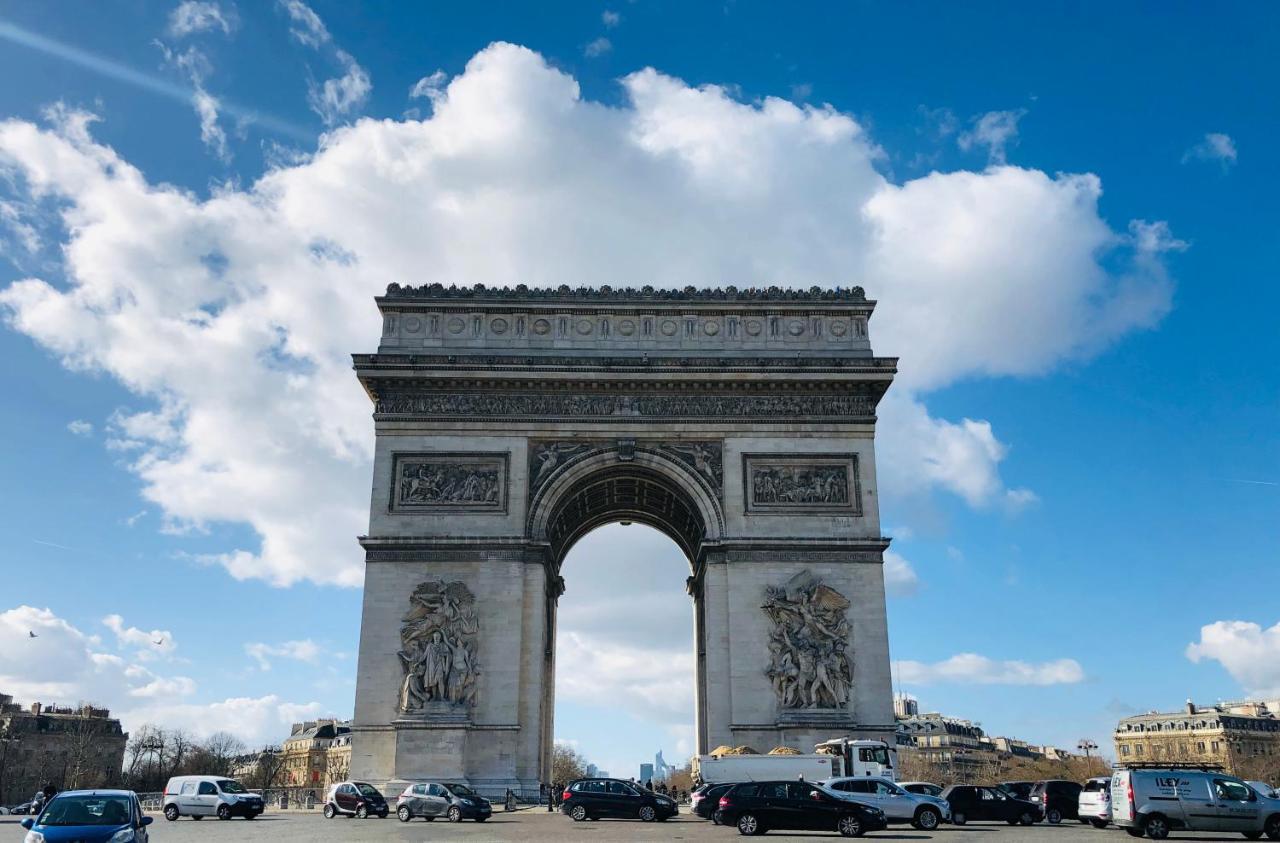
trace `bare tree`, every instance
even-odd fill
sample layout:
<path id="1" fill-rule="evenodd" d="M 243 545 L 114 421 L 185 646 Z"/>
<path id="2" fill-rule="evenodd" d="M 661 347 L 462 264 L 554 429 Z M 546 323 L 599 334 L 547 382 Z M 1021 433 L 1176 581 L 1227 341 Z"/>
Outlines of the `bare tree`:
<path id="1" fill-rule="evenodd" d="M 586 758 L 569 744 L 557 742 L 552 749 L 551 782 L 562 785 L 584 776 L 587 763 Z"/>

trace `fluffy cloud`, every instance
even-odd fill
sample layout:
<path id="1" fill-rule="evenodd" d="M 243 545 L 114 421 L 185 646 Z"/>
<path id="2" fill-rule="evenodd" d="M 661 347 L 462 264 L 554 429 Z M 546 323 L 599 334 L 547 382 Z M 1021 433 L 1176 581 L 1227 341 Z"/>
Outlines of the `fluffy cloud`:
<path id="1" fill-rule="evenodd" d="M 1229 135 L 1222 133 L 1207 133 L 1200 142 L 1188 149 L 1183 155 L 1182 162 L 1186 163 L 1193 160 L 1217 162 L 1226 170 L 1237 162 L 1237 150 L 1234 141 Z"/>
<path id="2" fill-rule="evenodd" d="M 610 10 L 604 10 L 601 15 L 601 20 L 606 28 L 615 28 L 621 23 L 621 16 L 618 12 Z"/>
<path id="3" fill-rule="evenodd" d="M 1187 658 L 1196 663 L 1206 660 L 1214 660 L 1220 663 L 1251 697 L 1280 697 L 1280 623 L 1265 629 L 1256 623 L 1236 620 L 1232 621 L 1219 621 L 1202 627 L 1199 641 L 1188 645 L 1186 652 Z"/>
<path id="4" fill-rule="evenodd" d="M 891 596 L 908 596 L 915 593 L 919 584 L 918 576 L 910 562 L 894 551 L 890 550 L 884 553 L 884 578 L 886 593 Z"/>
<path id="5" fill-rule="evenodd" d="M 236 698 L 210 702 L 196 701 L 197 684 L 190 676 L 162 675 L 142 664 L 141 652 L 172 651 L 172 636 L 164 630 L 145 632 L 126 625 L 121 617 L 113 614 L 102 620 L 126 655 L 109 652 L 99 636 L 85 633 L 49 610 L 24 605 L 0 612 L 0 688 L 21 703 L 39 702 L 67 705 L 89 702 L 109 707 L 128 731 L 147 723 L 185 729 L 202 738 L 218 731 L 229 731 L 252 745 L 280 739 L 292 721 L 321 714 L 322 706 L 317 702 L 294 703 L 269 695 L 258 698 Z M 161 635 L 165 635 L 165 650 L 152 643 Z"/>
<path id="6" fill-rule="evenodd" d="M 1078 683 L 1085 678 L 1083 668 L 1076 660 L 1067 658 L 1037 663 L 1012 660 L 998 661 L 974 653 L 961 653 L 934 664 L 907 660 L 894 663 L 897 681 L 912 684 L 936 684 L 943 683 L 966 684 L 1023 685 L 1041 686 Z"/>
<path id="7" fill-rule="evenodd" d="M 319 656 L 321 649 L 317 643 L 309 639 L 282 642 L 278 645 L 271 645 L 260 642 L 249 643 L 245 645 L 245 652 L 250 656 L 255 659 L 262 670 L 271 670 L 271 664 L 270 657 L 284 658 L 311 663 L 315 663 Z"/>
<path id="8" fill-rule="evenodd" d="M 773 98 L 745 104 L 717 86 L 693 87 L 649 68 L 623 78 L 626 102 L 616 107 L 582 99 L 576 81 L 525 48 L 497 43 L 477 54 L 438 96 L 430 120 L 361 120 L 328 133 L 309 160 L 283 164 L 244 189 L 228 187 L 205 199 L 155 182 L 89 134 L 89 116 L 64 111 L 51 128 L 16 119 L 0 123 L 0 160 L 25 196 L 58 201 L 62 227 L 45 235 L 61 242 L 66 279 L 24 278 L 0 292 L 0 306 L 11 324 L 76 368 L 110 373 L 140 398 L 141 406 L 114 419 L 115 438 L 170 527 L 220 521 L 248 523 L 261 539 L 259 547 L 230 548 L 212 559 L 237 577 L 356 585 L 362 574 L 353 537 L 365 528 L 372 431 L 368 401 L 350 373 L 350 352 L 375 349 L 380 324 L 372 299 L 390 281 L 461 279 L 488 283 L 633 280 L 673 287 L 689 283 L 862 283 L 881 303 L 871 330 L 879 353 L 903 356 L 900 378 L 883 406 L 881 478 L 889 495 L 946 490 L 980 506 L 1008 498 L 998 467 L 1007 450 L 986 421 L 933 419 L 920 396 L 967 376 L 1038 374 L 1158 320 L 1169 307 L 1170 290 L 1161 255 L 1173 243 L 1159 222 L 1114 232 L 1098 215 L 1099 179 L 1002 166 L 891 183 L 875 167 L 884 154 L 848 114 Z M 322 22 L 297 1 L 285 2 L 297 39 L 315 47 L 331 42 Z"/>
<path id="9" fill-rule="evenodd" d="M 122 648 L 131 648 L 137 651 L 136 656 L 143 659 L 155 655 L 170 655 L 177 649 L 177 643 L 172 633 L 168 630 L 156 629 L 146 631 L 133 627 L 126 627 L 122 616 L 114 613 L 103 618 L 103 624 L 114 633 L 118 646 Z"/>
<path id="10" fill-rule="evenodd" d="M 638 716 L 664 723 L 686 723 L 694 709 L 694 654 L 691 646 L 670 650 L 647 647 L 640 636 L 626 644 L 588 639 L 575 632 L 560 631 L 557 637 L 557 698 L 598 706 L 603 699 L 614 701 Z"/>

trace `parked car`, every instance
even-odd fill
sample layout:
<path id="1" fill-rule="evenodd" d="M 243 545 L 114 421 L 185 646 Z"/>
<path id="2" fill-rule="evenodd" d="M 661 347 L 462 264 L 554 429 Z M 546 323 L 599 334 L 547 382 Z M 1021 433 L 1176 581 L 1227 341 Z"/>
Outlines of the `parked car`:
<path id="1" fill-rule="evenodd" d="M 250 792 L 235 780 L 219 776 L 191 775 L 171 777 L 167 782 L 162 797 L 162 810 L 166 820 L 175 821 L 181 816 L 188 816 L 195 820 L 200 820 L 207 816 L 215 816 L 221 820 L 227 820 L 237 816 L 252 820 L 265 811 L 264 801 L 259 794 Z"/>
<path id="2" fill-rule="evenodd" d="M 1086 781 L 1078 797 L 1078 816 L 1081 822 L 1089 822 L 1097 828 L 1105 828 L 1111 820 L 1110 788 L 1111 778 L 1104 776 L 1091 778 Z"/>
<path id="3" fill-rule="evenodd" d="M 10 813 L 17 815 L 25 815 L 29 813 L 31 808 L 31 802 L 21 803 L 22 804 L 15 805 L 10 808 Z"/>
<path id="4" fill-rule="evenodd" d="M 1000 788 L 969 785 L 953 785 L 944 789 L 941 797 L 947 801 L 951 808 L 951 821 L 958 826 L 971 821 L 1004 821 L 1011 825 L 1030 825 L 1042 819 L 1041 809 L 1035 803 L 1013 797 Z"/>
<path id="5" fill-rule="evenodd" d="M 849 799 L 821 786 L 796 780 L 784 781 L 748 782 L 735 785 L 718 801 L 722 824 L 736 826 L 740 834 L 748 836 L 763 834 L 770 830 L 824 830 L 837 832 L 843 837 L 858 837 L 866 832 L 887 828 L 888 820 L 880 809 Z"/>
<path id="6" fill-rule="evenodd" d="M 383 820 L 388 816 L 390 809 L 385 797 L 378 790 L 368 783 L 355 781 L 333 783 L 326 793 L 323 815 L 327 819 L 333 819 L 336 815 L 341 815 L 363 819 L 373 815 Z"/>
<path id="7" fill-rule="evenodd" d="M 691 812 L 704 819 L 710 819 L 714 824 L 719 824 L 718 814 L 720 798 L 737 783 L 724 783 L 722 784 L 706 784 L 695 789 L 691 795 Z"/>
<path id="8" fill-rule="evenodd" d="M 1001 783 L 997 786 L 1009 795 L 1017 799 L 1027 800 L 1035 783 L 1031 781 L 1010 781 Z"/>
<path id="9" fill-rule="evenodd" d="M 491 803 L 465 785 L 454 783 L 442 783 L 430 782 L 409 785 L 397 798 L 396 814 L 402 822 L 407 822 L 416 817 L 421 817 L 429 821 L 442 816 L 450 822 L 458 822 L 467 819 L 484 822 L 492 815 Z"/>
<path id="10" fill-rule="evenodd" d="M 606 817 L 628 819 L 639 819 L 646 822 L 664 821 L 678 814 L 678 806 L 674 800 L 661 794 L 657 794 L 637 784 L 618 779 L 598 778 L 576 780 L 568 784 L 562 794 L 561 811 L 575 821 L 596 820 Z"/>
<path id="11" fill-rule="evenodd" d="M 152 817 L 144 816 L 137 794 L 126 790 L 65 791 L 51 799 L 40 816 L 23 819 L 20 824 L 28 833 L 26 840 L 47 843 L 71 841 L 78 843 L 120 843 L 125 840 L 134 843 L 148 843 Z"/>
<path id="12" fill-rule="evenodd" d="M 1241 832 L 1248 839 L 1258 839 L 1264 834 L 1272 840 L 1280 840 L 1280 801 L 1263 796 L 1240 779 L 1213 770 L 1144 768 L 1118 770 L 1113 774 L 1111 783 L 1112 821 L 1132 836 L 1165 839 L 1174 830 L 1225 832 Z"/>
<path id="13" fill-rule="evenodd" d="M 1051 824 L 1058 824 L 1064 819 L 1078 819 L 1078 801 L 1082 786 L 1076 782 L 1064 780 L 1047 780 L 1035 782 L 1028 799 L 1041 807 L 1045 820 Z"/>
<path id="14" fill-rule="evenodd" d="M 909 823 L 920 830 L 934 830 L 945 820 L 950 820 L 951 810 L 949 804 L 939 797 L 909 792 L 893 782 L 882 778 L 865 776 L 832 778 L 819 783 L 839 796 L 873 806 L 883 811 L 889 823 Z"/>
<path id="15" fill-rule="evenodd" d="M 899 786 L 911 793 L 939 797 L 943 789 L 943 786 L 928 782 L 900 782 Z"/>

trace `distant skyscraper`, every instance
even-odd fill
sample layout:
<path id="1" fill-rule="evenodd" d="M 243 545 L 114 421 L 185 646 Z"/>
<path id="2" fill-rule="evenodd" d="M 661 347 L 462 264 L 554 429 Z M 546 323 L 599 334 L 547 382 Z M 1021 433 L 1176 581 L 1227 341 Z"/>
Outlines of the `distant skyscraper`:
<path id="1" fill-rule="evenodd" d="M 917 716 L 919 712 L 918 702 L 916 698 L 904 693 L 896 693 L 894 697 L 893 705 L 895 718 L 902 719 Z"/>
<path id="2" fill-rule="evenodd" d="M 664 781 L 667 779 L 671 772 L 674 772 L 675 768 L 665 763 L 661 749 L 656 753 L 653 768 L 653 776 L 655 780 Z"/>
<path id="3" fill-rule="evenodd" d="M 648 782 L 652 780 L 654 775 L 654 765 L 651 763 L 642 763 L 640 766 L 640 770 L 639 781 L 644 782 Z"/>
<path id="4" fill-rule="evenodd" d="M 593 763 L 588 763 L 584 770 L 586 777 L 597 777 L 599 774 L 598 766 Z"/>

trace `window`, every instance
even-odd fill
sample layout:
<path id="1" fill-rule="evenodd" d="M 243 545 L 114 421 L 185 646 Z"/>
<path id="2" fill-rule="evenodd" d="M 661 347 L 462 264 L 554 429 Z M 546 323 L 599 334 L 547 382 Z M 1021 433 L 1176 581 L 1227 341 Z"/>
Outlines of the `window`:
<path id="1" fill-rule="evenodd" d="M 790 799 L 808 799 L 814 788 L 810 785 L 802 781 L 797 781 L 788 783 L 788 795 Z"/>
<path id="2" fill-rule="evenodd" d="M 1204 754 L 1206 746 L 1204 741 L 1199 741 L 1196 745 L 1197 751 Z"/>
<path id="3" fill-rule="evenodd" d="M 212 782 L 200 782 L 198 788 L 198 795 L 216 795 L 216 789 Z"/>
<path id="4" fill-rule="evenodd" d="M 1220 741 L 1212 741 L 1210 745 L 1211 747 L 1211 751 L 1216 754 L 1220 752 Z"/>
<path id="5" fill-rule="evenodd" d="M 612 795 L 629 796 L 634 796 L 638 794 L 622 782 L 611 781 L 606 783 L 607 787 L 607 792 Z"/>
<path id="6" fill-rule="evenodd" d="M 1135 745 L 1135 753 L 1137 757 L 1143 757 L 1144 753 L 1144 745 L 1140 744 Z"/>
<path id="7" fill-rule="evenodd" d="M 182 785 L 181 792 L 182 795 L 193 795 L 196 791 L 196 782 L 186 782 Z"/>
<path id="8" fill-rule="evenodd" d="M 733 796 L 744 797 L 754 797 L 759 795 L 759 786 L 755 784 L 745 784 L 735 786 L 730 792 Z"/>
<path id="9" fill-rule="evenodd" d="M 1214 789 L 1218 799 L 1232 801 L 1250 801 L 1252 793 L 1251 789 L 1242 783 L 1223 779 L 1214 779 Z"/>
<path id="10" fill-rule="evenodd" d="M 1120 748 L 1120 754 L 1127 757 L 1130 753 L 1130 746 L 1127 744 L 1123 744 Z"/>
<path id="11" fill-rule="evenodd" d="M 591 793 L 606 793 L 605 783 L 598 780 L 591 780 L 584 783 L 582 789 L 584 792 Z"/>
<path id="12" fill-rule="evenodd" d="M 864 780 L 849 780 L 839 783 L 839 789 L 845 792 L 854 793 L 871 793 L 871 783 Z"/>
<path id="13" fill-rule="evenodd" d="M 427 786 L 419 784 L 413 787 L 413 793 L 416 795 L 423 796 L 427 795 Z M 573 788 L 576 789 L 577 785 Z"/>

